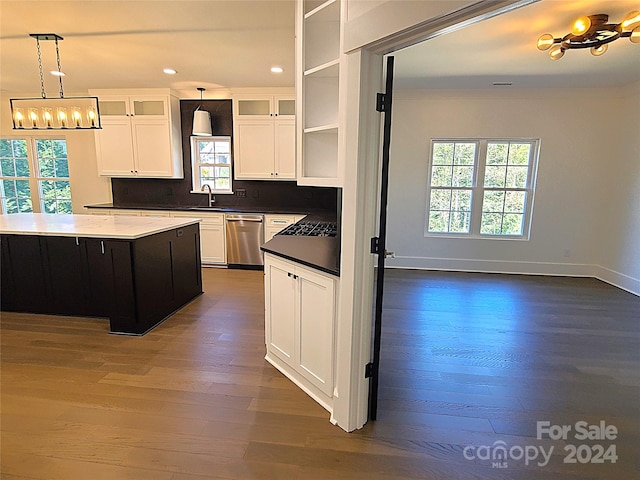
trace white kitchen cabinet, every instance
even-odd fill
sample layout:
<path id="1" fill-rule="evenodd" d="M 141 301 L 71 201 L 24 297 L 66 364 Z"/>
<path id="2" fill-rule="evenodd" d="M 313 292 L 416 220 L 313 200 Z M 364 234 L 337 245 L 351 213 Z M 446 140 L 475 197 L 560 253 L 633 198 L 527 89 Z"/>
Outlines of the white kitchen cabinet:
<path id="1" fill-rule="evenodd" d="M 233 100 L 234 104 L 234 175 L 235 179 L 292 180 L 296 178 L 295 139 L 295 95 L 236 95 Z"/>
<path id="2" fill-rule="evenodd" d="M 115 94 L 107 90 L 92 90 L 91 94 L 98 96 L 102 129 L 95 132 L 99 175 L 115 177 L 183 178 L 181 135 L 179 99 L 167 90 L 163 90 L 155 94 L 148 93 Z"/>
<path id="3" fill-rule="evenodd" d="M 331 409 L 334 384 L 334 339 L 337 284 L 338 278 L 270 254 L 265 253 L 265 330 L 267 353 L 266 359 L 326 408 Z"/>
<path id="4" fill-rule="evenodd" d="M 341 83 L 345 77 L 341 72 L 343 60 L 340 22 L 342 14 L 343 1 L 339 0 L 315 1 L 297 0 L 296 21 L 296 62 L 298 66 L 296 74 L 297 96 L 297 182 L 301 185 L 326 186 L 342 186 L 343 156 L 339 148 L 344 133 L 340 119 Z"/>
<path id="5" fill-rule="evenodd" d="M 141 216 L 154 217 L 171 217 L 171 212 L 169 211 L 155 210 L 145 210 L 141 211 Z"/>
<path id="6" fill-rule="evenodd" d="M 272 239 L 275 235 L 290 225 L 294 224 L 297 221 L 294 215 L 269 214 L 265 216 L 265 243 Z"/>
<path id="7" fill-rule="evenodd" d="M 224 213 L 194 212 L 188 212 L 172 212 L 171 217 L 182 217 L 201 218 L 200 227 L 201 261 L 204 264 L 226 264 L 226 245 Z"/>

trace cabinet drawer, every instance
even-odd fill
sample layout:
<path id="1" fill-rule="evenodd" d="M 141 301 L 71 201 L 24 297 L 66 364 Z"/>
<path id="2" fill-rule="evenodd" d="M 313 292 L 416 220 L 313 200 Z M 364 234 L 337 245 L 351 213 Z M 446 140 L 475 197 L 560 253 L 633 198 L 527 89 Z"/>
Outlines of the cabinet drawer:
<path id="1" fill-rule="evenodd" d="M 202 219 L 202 224 L 213 225 L 224 225 L 224 213 L 211 213 L 196 211 L 193 212 L 173 212 L 172 215 L 174 217 L 181 217 L 198 218 Z"/>
<path id="2" fill-rule="evenodd" d="M 296 222 L 294 215 L 266 215 L 266 227 L 281 227 L 283 228 Z"/>

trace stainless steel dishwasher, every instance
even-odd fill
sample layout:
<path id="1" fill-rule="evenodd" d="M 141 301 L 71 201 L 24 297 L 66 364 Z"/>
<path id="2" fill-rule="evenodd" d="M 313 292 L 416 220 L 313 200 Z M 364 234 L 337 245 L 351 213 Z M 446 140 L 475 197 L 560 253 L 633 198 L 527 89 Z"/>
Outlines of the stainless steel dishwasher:
<path id="1" fill-rule="evenodd" d="M 229 267 L 234 267 L 241 266 L 251 268 L 256 268 L 264 265 L 263 255 L 260 249 L 261 244 L 264 242 L 264 215 L 233 215 L 226 215 L 226 237 L 227 263 Z"/>

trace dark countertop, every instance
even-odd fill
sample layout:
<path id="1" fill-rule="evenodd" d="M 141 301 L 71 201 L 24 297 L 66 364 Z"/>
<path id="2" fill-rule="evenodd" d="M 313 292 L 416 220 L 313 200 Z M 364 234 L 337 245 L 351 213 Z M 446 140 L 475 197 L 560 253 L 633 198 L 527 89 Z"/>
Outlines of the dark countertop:
<path id="1" fill-rule="evenodd" d="M 303 215 L 315 214 L 320 215 L 328 214 L 328 212 L 320 210 L 296 208 L 297 207 L 263 207 L 241 206 L 216 206 L 212 207 L 200 206 L 160 205 L 139 205 L 123 206 L 121 205 L 115 206 L 111 203 L 85 205 L 85 208 L 94 209 L 112 209 L 135 210 L 150 210 L 181 211 L 235 213 L 253 213 L 276 214 Z"/>
<path id="2" fill-rule="evenodd" d="M 338 237 L 299 236 L 281 235 L 276 235 L 268 242 L 261 247 L 261 250 L 333 275 L 339 276 L 340 258 L 339 251 L 340 245 Z"/>
<path id="3" fill-rule="evenodd" d="M 261 246 L 261 250 L 339 277 L 340 257 L 340 237 L 323 237 L 276 235 L 268 242 Z M 114 206 L 111 202 L 102 204 L 85 205 L 86 208 L 105 209 L 156 210 L 170 210 L 200 212 L 205 211 L 227 213 L 250 213 L 307 215 L 307 220 L 330 221 L 336 221 L 335 212 L 320 211 L 309 209 L 305 210 L 283 207 L 269 207 L 265 208 L 251 207 L 234 207 L 230 206 L 210 207 L 159 205 Z"/>
<path id="4" fill-rule="evenodd" d="M 261 250 L 281 257 L 336 276 L 340 276 L 340 236 L 332 237 L 286 235 L 277 234 L 268 242 L 261 246 Z M 303 221 L 325 221 L 336 222 L 335 214 L 311 214 Z"/>

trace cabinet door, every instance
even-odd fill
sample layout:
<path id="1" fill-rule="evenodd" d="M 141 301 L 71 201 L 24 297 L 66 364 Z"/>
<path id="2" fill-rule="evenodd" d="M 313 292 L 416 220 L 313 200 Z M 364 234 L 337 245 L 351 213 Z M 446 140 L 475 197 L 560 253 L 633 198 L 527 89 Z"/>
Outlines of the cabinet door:
<path id="1" fill-rule="evenodd" d="M 144 117 L 136 116 L 132 121 L 132 126 L 134 142 L 134 148 L 136 160 L 136 174 L 140 176 L 149 177 L 171 177 L 173 173 L 172 168 L 171 146 L 170 137 L 171 133 L 166 120 L 150 120 Z"/>
<path id="2" fill-rule="evenodd" d="M 276 115 L 280 117 L 288 117 L 295 120 L 295 99 L 293 95 L 288 96 L 277 96 L 275 99 Z"/>
<path id="3" fill-rule="evenodd" d="M 267 96 L 262 98 L 247 98 L 234 100 L 234 116 L 238 118 L 247 118 L 251 119 L 262 118 L 267 118 L 273 116 L 272 96 Z"/>
<path id="4" fill-rule="evenodd" d="M 268 351 L 276 355 L 291 365 L 295 364 L 297 328 L 296 312 L 297 308 L 296 285 L 297 281 L 287 267 L 287 263 L 267 260 L 265 264 L 265 275 L 266 341 Z"/>
<path id="5" fill-rule="evenodd" d="M 99 265 L 106 269 L 102 273 L 108 284 L 106 301 L 110 320 L 110 331 L 116 333 L 120 332 L 131 333 L 142 333 L 147 329 L 139 326 L 136 305 L 136 289 L 134 280 L 131 249 L 131 243 L 127 241 L 104 240 L 104 261 Z"/>
<path id="6" fill-rule="evenodd" d="M 88 285 L 84 269 L 85 263 L 83 256 L 84 244 L 76 237 L 44 237 L 46 241 L 49 273 L 52 297 L 50 308 L 51 313 L 71 315 L 88 315 L 92 313 L 87 309 Z"/>
<path id="7" fill-rule="evenodd" d="M 130 111 L 129 96 L 106 96 L 100 95 L 98 100 L 101 120 L 107 119 L 111 119 L 115 117 L 128 117 L 131 113 Z"/>
<path id="8" fill-rule="evenodd" d="M 224 225 L 214 225 L 204 222 L 202 222 L 200 226 L 201 246 L 202 263 L 226 264 L 225 237 Z"/>
<path id="9" fill-rule="evenodd" d="M 174 230 L 174 235 L 171 241 L 171 253 L 170 257 L 173 288 L 173 297 L 175 304 L 175 308 L 178 308 L 193 298 L 194 292 L 202 292 L 201 262 L 200 251 L 200 241 L 199 226 L 196 224 Z"/>
<path id="10" fill-rule="evenodd" d="M 237 121 L 235 125 L 236 129 L 235 134 L 235 179 L 272 179 L 275 177 L 274 173 L 274 123 L 270 118 L 269 120 L 247 120 Z"/>
<path id="11" fill-rule="evenodd" d="M 296 179 L 295 138 L 295 120 L 290 120 L 277 119 L 275 123 L 275 174 L 278 179 Z"/>
<path id="12" fill-rule="evenodd" d="M 49 284 L 46 273 L 46 248 L 42 237 L 30 235 L 2 235 L 1 240 L 2 255 L 1 260 L 2 281 L 0 298 L 2 310 L 36 313 L 47 313 L 50 302 Z"/>
<path id="13" fill-rule="evenodd" d="M 299 334 L 299 371 L 325 394 L 332 395 L 333 385 L 334 322 L 335 298 L 335 282 L 327 277 L 299 267 L 295 270 L 298 276 L 300 329 Z"/>
<path id="14" fill-rule="evenodd" d="M 144 117 L 148 119 L 168 119 L 168 110 L 167 99 L 164 97 L 133 97 L 131 100 L 131 114 L 135 117 Z"/>
<path id="15" fill-rule="evenodd" d="M 114 117 L 103 117 L 101 120 L 103 129 L 98 131 L 95 136 L 98 153 L 98 160 L 99 174 L 106 176 L 132 176 L 134 173 L 134 152 L 130 121 L 129 117 L 112 116 Z"/>

